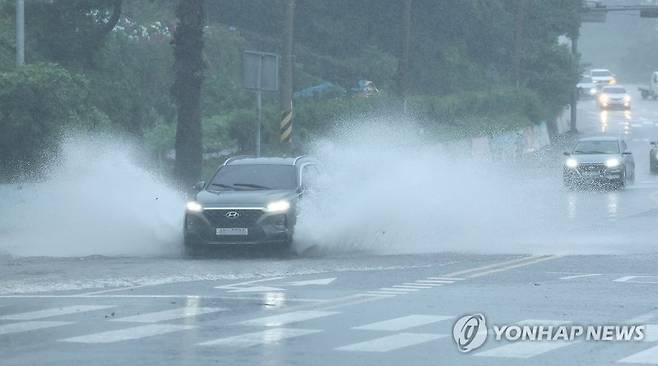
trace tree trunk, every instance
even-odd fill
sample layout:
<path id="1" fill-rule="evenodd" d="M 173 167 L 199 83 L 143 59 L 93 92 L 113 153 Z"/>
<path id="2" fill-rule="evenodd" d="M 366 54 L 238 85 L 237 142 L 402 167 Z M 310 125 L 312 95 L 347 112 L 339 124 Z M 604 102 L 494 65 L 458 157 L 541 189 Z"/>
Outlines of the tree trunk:
<path id="1" fill-rule="evenodd" d="M 202 142 L 200 100 L 204 66 L 202 58 L 203 42 L 204 10 L 203 4 L 205 0 L 179 0 L 176 12 L 178 20 L 173 41 L 175 61 L 174 63 L 175 79 L 172 92 L 177 109 L 178 118 L 175 144 L 176 156 L 174 174 L 182 188 L 188 189 L 200 178 L 202 159 Z"/>
<path id="2" fill-rule="evenodd" d="M 286 9 L 286 17 L 284 25 L 283 40 L 282 71 L 281 78 L 280 101 L 281 120 L 280 123 L 280 139 L 282 143 L 291 143 L 292 131 L 292 105 L 293 83 L 293 70 L 294 60 L 293 56 L 295 0 L 287 0 Z"/>

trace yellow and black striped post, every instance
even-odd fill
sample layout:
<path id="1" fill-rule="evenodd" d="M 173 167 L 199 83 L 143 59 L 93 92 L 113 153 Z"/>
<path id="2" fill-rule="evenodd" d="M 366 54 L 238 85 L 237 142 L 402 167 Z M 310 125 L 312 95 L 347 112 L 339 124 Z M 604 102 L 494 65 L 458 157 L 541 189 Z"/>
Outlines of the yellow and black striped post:
<path id="1" fill-rule="evenodd" d="M 282 111 L 281 115 L 280 130 L 280 139 L 281 143 L 290 143 L 292 139 L 292 133 L 293 125 L 292 121 L 293 113 L 292 104 L 291 102 L 290 109 Z"/>

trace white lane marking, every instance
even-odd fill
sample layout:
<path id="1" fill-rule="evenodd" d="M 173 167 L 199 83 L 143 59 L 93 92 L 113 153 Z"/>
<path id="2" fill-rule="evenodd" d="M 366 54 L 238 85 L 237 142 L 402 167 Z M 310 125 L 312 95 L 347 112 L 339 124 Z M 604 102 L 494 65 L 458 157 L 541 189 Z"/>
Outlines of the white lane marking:
<path id="1" fill-rule="evenodd" d="M 308 329 L 278 328 L 267 329 L 267 330 L 212 340 L 196 344 L 200 346 L 221 346 L 245 348 L 260 345 L 267 345 L 279 343 L 280 341 L 291 338 L 322 332 L 322 330 Z"/>
<path id="2" fill-rule="evenodd" d="M 646 278 L 658 279 L 658 276 L 623 276 L 612 281 L 615 282 L 627 282 L 632 283 L 653 284 L 658 284 L 658 281 L 643 281 L 639 279 Z"/>
<path id="3" fill-rule="evenodd" d="M 619 363 L 629 363 L 652 364 L 658 364 L 658 346 L 655 346 L 640 352 L 636 353 L 617 361 Z"/>
<path id="4" fill-rule="evenodd" d="M 485 265 L 483 266 L 472 268 L 450 273 L 440 277 L 428 277 L 428 279 L 451 279 L 455 277 L 459 276 L 492 268 L 505 266 L 507 265 L 521 263 L 539 258 L 546 258 L 546 256 L 522 256 L 524 257 L 514 259 L 507 261 Z M 469 278 L 472 276 L 465 276 Z M 548 258 L 553 258 L 549 256 Z"/>
<path id="5" fill-rule="evenodd" d="M 29 321 L 23 322 L 0 325 L 0 335 L 7 334 L 24 332 L 28 331 L 41 329 L 72 324 L 72 322 L 54 321 Z"/>
<path id="6" fill-rule="evenodd" d="M 32 320 L 65 315 L 66 315 L 111 308 L 116 307 L 113 305 L 75 305 L 71 306 L 46 309 L 36 311 L 5 315 L 0 317 L 0 320 Z"/>
<path id="7" fill-rule="evenodd" d="M 363 342 L 356 343 L 336 348 L 334 350 L 343 351 L 378 352 L 387 352 L 423 343 L 442 338 L 447 337 L 447 335 L 439 334 L 417 333 L 400 333 L 394 335 L 378 338 Z"/>
<path id="8" fill-rule="evenodd" d="M 541 257 L 533 260 L 507 266 L 499 268 L 492 269 L 487 271 L 475 273 L 467 276 L 469 278 L 474 278 L 483 276 L 508 270 L 526 266 L 539 263 L 545 261 L 555 259 L 561 256 L 544 256 L 546 257 Z"/>
<path id="9" fill-rule="evenodd" d="M 538 319 L 526 319 L 515 323 L 518 325 L 542 325 L 553 326 L 564 325 L 572 323 L 571 321 L 565 320 L 558 320 Z"/>
<path id="10" fill-rule="evenodd" d="M 430 282 L 426 282 L 421 280 L 417 281 L 416 282 L 416 283 L 421 285 L 435 287 L 439 287 L 444 285 L 445 283 Z"/>
<path id="11" fill-rule="evenodd" d="M 413 286 L 425 288 L 431 288 L 435 286 L 437 286 L 437 284 L 425 283 L 413 282 L 409 282 L 407 283 L 403 283 L 402 286 Z"/>
<path id="12" fill-rule="evenodd" d="M 528 358 L 532 357 L 573 344 L 579 343 L 578 341 L 572 342 L 566 342 L 562 341 L 558 342 L 539 342 L 528 341 L 524 342 L 517 342 L 498 347 L 482 352 L 475 354 L 475 356 L 484 357 L 513 358 Z"/>
<path id="13" fill-rule="evenodd" d="M 258 326 L 265 326 L 270 327 L 283 326 L 292 323 L 324 317 L 340 313 L 339 312 L 323 311 L 295 311 L 293 312 L 285 313 L 278 315 L 264 317 L 252 319 L 242 322 L 243 325 Z"/>
<path id="14" fill-rule="evenodd" d="M 429 280 L 435 280 L 454 281 L 461 281 L 465 280 L 464 278 L 456 277 L 428 277 Z"/>
<path id="15" fill-rule="evenodd" d="M 227 292 L 232 293 L 236 293 L 257 292 L 281 292 L 286 290 L 282 288 L 271 287 L 265 286 L 252 286 L 254 287 L 237 288 L 229 290 Z"/>
<path id="16" fill-rule="evenodd" d="M 369 291 L 369 292 L 364 294 L 364 296 L 371 296 L 388 297 L 394 297 L 398 295 L 398 294 L 389 293 L 381 292 Z"/>
<path id="17" fill-rule="evenodd" d="M 397 318 L 372 323 L 360 326 L 354 327 L 351 329 L 368 330 L 395 331 L 399 331 L 423 325 L 425 325 L 453 318 L 453 316 L 431 315 L 414 314 Z"/>
<path id="18" fill-rule="evenodd" d="M 425 283 L 445 284 L 450 284 L 455 283 L 455 281 L 445 280 L 418 280 L 418 282 Z"/>
<path id="19" fill-rule="evenodd" d="M 279 277 L 272 277 L 255 280 L 246 281 L 242 282 L 229 284 L 225 285 L 220 285 L 213 288 L 220 289 L 230 289 L 238 287 L 245 285 L 250 285 L 250 284 L 263 282 L 276 280 L 286 278 L 282 276 L 277 276 Z"/>
<path id="20" fill-rule="evenodd" d="M 402 284 L 404 285 L 395 285 L 391 286 L 394 288 L 409 289 L 427 289 L 432 287 L 430 286 L 424 286 L 416 284 L 414 285 L 406 285 Z"/>
<path id="21" fill-rule="evenodd" d="M 574 275 L 561 277 L 558 279 L 563 280 L 568 280 L 580 278 L 592 277 L 596 276 L 600 276 L 603 274 L 580 274 L 578 275 Z"/>
<path id="22" fill-rule="evenodd" d="M 155 324 L 149 324 L 140 326 L 91 334 L 63 339 L 57 340 L 61 342 L 84 343 L 110 343 L 122 341 L 139 339 L 159 335 L 180 331 L 187 330 L 195 328 L 195 326 L 187 325 Z"/>
<path id="23" fill-rule="evenodd" d="M 325 278 L 323 279 L 308 280 L 302 281 L 289 282 L 288 285 L 293 286 L 298 286 L 319 285 L 327 285 L 333 282 L 337 278 Z"/>
<path id="24" fill-rule="evenodd" d="M 419 289 L 410 289 L 406 288 L 402 289 L 403 288 L 396 288 L 393 287 L 389 288 L 381 288 L 378 290 L 389 291 L 398 292 L 402 293 L 413 292 L 419 291 Z"/>
<path id="25" fill-rule="evenodd" d="M 113 319 L 113 321 L 146 323 L 153 323 L 191 317 L 195 317 L 199 315 L 223 311 L 228 310 L 223 308 L 192 307 L 183 307 L 174 309 L 167 310 L 124 317 L 116 319 Z"/>

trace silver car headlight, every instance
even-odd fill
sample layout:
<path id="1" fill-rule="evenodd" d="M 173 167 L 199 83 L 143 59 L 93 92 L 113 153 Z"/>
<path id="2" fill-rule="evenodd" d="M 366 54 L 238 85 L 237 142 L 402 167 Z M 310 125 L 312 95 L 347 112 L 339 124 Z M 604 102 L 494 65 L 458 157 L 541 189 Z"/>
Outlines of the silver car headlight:
<path id="1" fill-rule="evenodd" d="M 290 209 L 290 202 L 286 200 L 278 200 L 280 201 L 276 201 L 268 203 L 266 207 L 266 211 L 269 212 L 284 212 Z"/>
<path id="2" fill-rule="evenodd" d="M 578 165 L 578 164 L 577 160 L 573 158 L 570 158 L 566 160 L 565 165 L 569 168 L 573 169 L 577 167 Z"/>
<path id="3" fill-rule="evenodd" d="M 615 158 L 611 158 L 613 159 L 609 159 L 605 162 L 605 166 L 608 168 L 615 168 L 619 166 L 620 166 L 621 163 L 619 159 Z"/>
<path id="4" fill-rule="evenodd" d="M 186 210 L 189 212 L 196 212 L 196 213 L 204 211 L 203 210 L 203 206 L 199 203 L 195 201 L 190 201 L 186 203 Z"/>

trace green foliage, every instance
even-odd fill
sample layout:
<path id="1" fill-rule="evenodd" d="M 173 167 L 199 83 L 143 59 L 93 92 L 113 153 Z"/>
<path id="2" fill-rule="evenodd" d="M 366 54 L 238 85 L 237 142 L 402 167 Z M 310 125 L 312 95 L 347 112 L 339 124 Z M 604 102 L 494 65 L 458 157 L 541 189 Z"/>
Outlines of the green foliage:
<path id="1" fill-rule="evenodd" d="M 0 125 L 3 131 L 0 135 L 0 170 L 4 179 L 15 175 L 37 172 L 48 159 L 52 159 L 59 139 L 64 131 L 64 126 L 76 129 L 108 129 L 108 118 L 89 104 L 88 82 L 82 76 L 71 73 L 59 66 L 51 64 L 34 64 L 19 68 L 14 71 L 0 73 Z"/>

